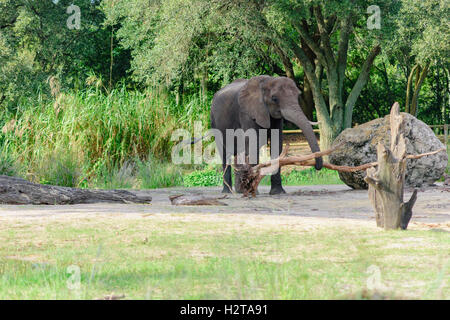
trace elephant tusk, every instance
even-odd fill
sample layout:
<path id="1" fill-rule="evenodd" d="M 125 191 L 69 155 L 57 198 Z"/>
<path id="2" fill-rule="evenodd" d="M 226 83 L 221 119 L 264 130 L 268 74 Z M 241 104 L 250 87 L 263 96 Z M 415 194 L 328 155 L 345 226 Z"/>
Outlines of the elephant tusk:
<path id="1" fill-rule="evenodd" d="M 313 125 L 319 125 L 320 123 L 320 121 L 316 122 L 314 122 L 310 121 L 310 124 Z"/>

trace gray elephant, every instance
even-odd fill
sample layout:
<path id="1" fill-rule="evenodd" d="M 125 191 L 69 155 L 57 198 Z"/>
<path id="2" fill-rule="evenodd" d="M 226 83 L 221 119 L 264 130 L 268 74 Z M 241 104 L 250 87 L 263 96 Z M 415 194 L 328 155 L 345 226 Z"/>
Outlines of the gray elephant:
<path id="1" fill-rule="evenodd" d="M 315 135 L 312 128 L 311 124 L 302 111 L 299 104 L 299 98 L 300 92 L 293 80 L 286 77 L 257 76 L 249 80 L 239 79 L 224 87 L 214 95 L 211 108 L 211 126 L 216 132 L 216 144 L 222 160 L 224 173 L 223 193 L 229 193 L 231 184 L 231 167 L 226 165 L 230 162 L 230 157 L 244 151 L 247 156 L 252 143 L 249 138 L 245 136 L 245 151 L 236 146 L 237 138 L 229 136 L 227 142 L 227 129 L 240 130 L 246 131 L 254 128 L 257 134 L 256 163 L 259 157 L 259 149 L 265 144 L 263 139 L 259 139 L 260 129 L 278 129 L 278 150 L 271 149 L 271 158 L 277 158 L 281 152 L 282 146 L 282 138 L 283 118 L 298 126 L 303 132 L 313 153 L 320 151 Z M 271 176 L 271 195 L 285 193 L 281 183 L 280 170 Z M 315 169 L 320 170 L 323 164 L 322 158 L 316 158 Z M 239 186 L 235 183 L 235 190 L 239 192 Z M 231 143 L 233 147 L 231 151 L 227 146 Z M 218 132 L 222 133 L 219 140 L 218 134 Z M 271 131 L 266 136 L 271 137 Z M 235 182 L 240 180 L 235 176 Z"/>

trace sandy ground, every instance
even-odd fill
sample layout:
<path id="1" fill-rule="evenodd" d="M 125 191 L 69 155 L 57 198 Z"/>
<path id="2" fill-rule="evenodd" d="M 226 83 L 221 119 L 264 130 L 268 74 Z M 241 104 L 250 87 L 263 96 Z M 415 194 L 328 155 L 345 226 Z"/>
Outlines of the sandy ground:
<path id="1" fill-rule="evenodd" d="M 226 206 L 172 206 L 167 196 L 180 194 L 191 195 L 221 196 L 221 188 L 217 187 L 203 188 L 175 188 L 135 191 L 139 193 L 148 193 L 154 198 L 150 205 L 120 204 L 69 205 L 65 206 L 0 205 L 0 220 L 13 220 L 20 221 L 32 219 L 70 220 L 99 215 L 103 217 L 120 218 L 145 217 L 153 215 L 163 216 L 176 214 L 188 216 L 197 215 L 208 215 L 208 220 L 216 218 L 221 220 L 230 214 L 230 220 L 252 220 L 256 214 L 267 221 L 280 219 L 288 221 L 304 220 L 333 225 L 342 223 L 367 224 L 375 224 L 373 211 L 368 198 L 367 191 L 361 190 L 353 190 L 344 185 L 329 185 L 325 186 L 305 186 L 285 187 L 287 195 L 269 196 L 269 186 L 263 186 L 259 188 L 260 195 L 253 199 L 244 198 L 240 195 L 230 195 L 225 199 L 221 200 Z M 444 231 L 450 231 L 450 187 L 439 185 L 419 190 L 418 198 L 414 208 L 410 228 L 427 229 L 433 228 Z M 410 198 L 411 190 L 407 190 L 405 200 Z"/>

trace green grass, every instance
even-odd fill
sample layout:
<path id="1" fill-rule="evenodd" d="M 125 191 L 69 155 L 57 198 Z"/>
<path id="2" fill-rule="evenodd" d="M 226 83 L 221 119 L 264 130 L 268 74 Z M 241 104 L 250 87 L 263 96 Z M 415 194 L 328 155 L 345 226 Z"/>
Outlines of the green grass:
<path id="1" fill-rule="evenodd" d="M 281 173 L 283 185 L 295 186 L 298 185 L 317 185 L 340 184 L 344 183 L 339 179 L 338 172 L 324 168 L 317 172 L 314 168 L 309 169 L 299 170 L 295 169 L 287 173 Z M 221 186 L 223 173 L 220 169 L 206 168 L 208 169 L 194 171 L 184 176 L 184 186 L 188 187 L 201 186 Z M 270 176 L 266 176 L 261 182 L 261 185 L 270 185 Z"/>
<path id="2" fill-rule="evenodd" d="M 15 176 L 21 175 L 21 171 L 18 164 L 16 162 L 14 158 L 9 154 L 8 154 L 6 150 L 1 150 L 0 153 L 0 175 Z"/>
<path id="3" fill-rule="evenodd" d="M 94 179 L 91 180 L 89 185 L 86 180 L 86 186 L 93 186 L 104 189 L 152 189 L 179 186 L 183 186 L 183 170 L 179 167 L 159 160 L 149 156 L 147 160 L 143 161 L 137 159 L 125 162 L 121 167 L 117 166 L 111 169 L 107 169 L 103 167 L 97 173 Z"/>
<path id="4" fill-rule="evenodd" d="M 3 222 L 0 228 L 0 299 L 93 299 L 112 293 L 125 294 L 127 299 L 310 299 L 363 298 L 376 297 L 376 292 L 367 289 L 368 278 L 376 276 L 371 268 L 379 269 L 382 287 L 378 293 L 388 298 L 450 299 L 448 277 L 450 241 L 447 233 L 424 231 L 380 231 L 373 226 L 329 225 L 311 228 L 283 217 L 260 217 L 252 223 L 246 223 L 248 217 L 243 218 L 173 215 L 139 218 L 96 217 L 95 219 L 79 218 L 66 221 L 44 220 L 36 227 L 35 221 Z M 81 273 L 81 286 L 79 291 L 69 290 L 66 284 L 73 279 L 68 266 L 79 266 Z"/>
<path id="5" fill-rule="evenodd" d="M 106 95 L 97 90 L 89 89 L 82 91 L 62 93 L 54 100 L 23 100 L 14 114 L 4 110 L 0 111 L 0 148 L 8 153 L 8 167 L 0 167 L 6 173 L 15 173 L 14 166 L 25 169 L 22 175 L 38 182 L 69 186 L 82 185 L 96 187 L 96 182 L 108 174 L 112 180 L 119 170 L 128 163 L 151 162 L 149 155 L 161 162 L 169 161 L 172 144 L 171 137 L 173 131 L 180 128 L 191 129 L 194 120 L 202 120 L 207 123 L 207 106 L 194 96 L 181 105 L 177 105 L 174 101 L 150 90 L 142 93 L 121 88 Z M 164 187 L 171 178 L 153 176 L 154 180 L 141 179 L 144 186 L 151 186 L 162 180 Z M 146 169 L 140 166 L 141 171 Z"/>
<path id="6" fill-rule="evenodd" d="M 298 185 L 324 185 L 339 184 L 343 184 L 338 175 L 337 171 L 326 169 L 328 168 L 322 168 L 319 172 L 313 168 L 308 169 L 300 170 L 295 169 L 288 173 L 282 175 L 282 181 L 284 185 L 289 185 L 293 186 Z M 267 185 L 271 181 L 266 177 Z"/>

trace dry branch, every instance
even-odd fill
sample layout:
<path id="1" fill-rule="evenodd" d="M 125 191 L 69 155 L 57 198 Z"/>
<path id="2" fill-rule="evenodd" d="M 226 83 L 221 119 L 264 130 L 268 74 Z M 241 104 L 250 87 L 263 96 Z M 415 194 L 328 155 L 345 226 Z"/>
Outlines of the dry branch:
<path id="1" fill-rule="evenodd" d="M 417 159 L 421 158 L 425 156 L 433 155 L 446 150 L 445 148 L 442 148 L 435 151 L 421 154 L 417 155 L 408 155 L 404 158 L 409 159 Z"/>
<path id="2" fill-rule="evenodd" d="M 245 198 L 250 194 L 254 197 L 256 196 L 258 186 L 264 176 L 275 173 L 280 167 L 288 165 L 296 165 L 300 166 L 312 164 L 313 166 L 315 163 L 314 158 L 322 157 L 330 154 L 343 145 L 339 144 L 328 150 L 301 156 L 287 156 L 289 145 L 286 146 L 281 154 L 278 158 L 265 163 L 263 163 L 253 166 L 247 163 L 243 164 L 237 164 L 236 168 L 240 173 L 240 188 L 243 192 Z"/>
<path id="3" fill-rule="evenodd" d="M 322 166 L 328 169 L 343 172 L 354 172 L 364 170 L 378 165 L 378 163 L 374 162 L 354 167 L 346 166 L 340 166 L 324 162 Z M 307 161 L 309 162 L 303 164 L 303 166 L 315 166 L 315 162 L 313 161 Z"/>
<path id="4" fill-rule="evenodd" d="M 245 197 L 251 195 L 256 197 L 256 192 L 259 185 L 264 176 L 275 173 L 281 167 L 289 165 L 306 166 L 315 166 L 315 158 L 325 156 L 330 154 L 342 146 L 345 143 L 341 143 L 328 150 L 320 152 L 313 153 L 309 155 L 295 156 L 287 156 L 289 148 L 289 144 L 287 144 L 282 153 L 277 159 L 274 159 L 267 162 L 252 166 L 247 163 L 243 164 L 235 164 L 235 169 L 239 171 L 240 179 L 240 189 L 242 190 Z M 340 166 L 324 162 L 322 167 L 342 172 L 353 172 L 373 168 L 379 165 L 379 162 L 373 162 L 354 167 L 346 166 Z M 432 155 L 445 150 L 444 148 L 435 151 L 417 155 L 406 155 L 406 153 L 402 154 L 402 159 L 418 159 L 422 157 Z M 371 180 L 375 185 L 377 182 L 373 178 L 369 177 L 365 179 Z M 394 129 L 393 133 L 396 134 L 400 128 Z"/>

